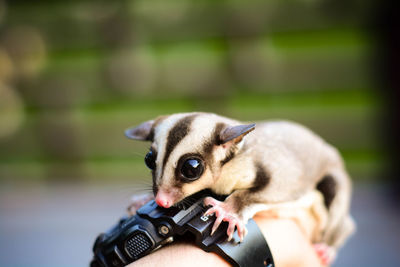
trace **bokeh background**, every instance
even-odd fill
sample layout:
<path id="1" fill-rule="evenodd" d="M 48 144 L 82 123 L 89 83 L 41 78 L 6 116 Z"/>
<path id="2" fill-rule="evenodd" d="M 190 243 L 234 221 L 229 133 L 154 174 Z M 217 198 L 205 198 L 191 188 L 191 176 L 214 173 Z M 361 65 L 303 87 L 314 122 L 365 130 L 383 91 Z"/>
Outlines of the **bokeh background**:
<path id="1" fill-rule="evenodd" d="M 358 225 L 358 231 L 341 252 L 335 266 L 399 266 L 400 260 L 400 219 L 397 194 L 398 182 L 393 174 L 396 167 L 398 107 L 394 85 L 398 84 L 396 64 L 396 37 L 395 13 L 389 2 L 366 0 L 263 0 L 236 1 L 145 0 L 91 1 L 87 0 L 59 1 L 41 1 L 0 0 L 0 266 L 87 266 L 91 256 L 91 246 L 97 234 L 111 226 L 124 212 L 131 195 L 151 188 L 150 174 L 142 161 L 149 144 L 129 141 L 122 136 L 124 129 L 163 114 L 191 111 L 209 111 L 247 121 L 271 119 L 289 119 L 305 124 L 340 149 L 355 184 L 352 211 Z"/>

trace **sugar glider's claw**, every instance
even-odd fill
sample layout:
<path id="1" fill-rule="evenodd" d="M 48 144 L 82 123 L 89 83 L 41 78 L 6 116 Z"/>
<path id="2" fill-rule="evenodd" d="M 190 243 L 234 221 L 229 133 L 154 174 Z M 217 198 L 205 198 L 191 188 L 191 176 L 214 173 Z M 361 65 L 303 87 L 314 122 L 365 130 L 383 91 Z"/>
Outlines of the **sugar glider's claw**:
<path id="1" fill-rule="evenodd" d="M 323 266 L 328 266 L 332 264 L 336 257 L 336 252 L 334 248 L 327 245 L 328 244 L 322 243 L 318 243 L 313 245 L 316 252 Z"/>
<path id="2" fill-rule="evenodd" d="M 222 202 L 215 199 L 211 197 L 205 197 L 203 201 L 205 207 L 206 206 L 216 206 L 221 204 Z M 208 212 L 207 210 L 206 214 Z"/>
<path id="3" fill-rule="evenodd" d="M 228 230 L 228 235 L 230 238 L 231 239 L 233 235 L 235 227 L 236 227 L 237 231 L 238 231 L 238 235 L 240 239 L 240 242 L 242 242 L 247 233 L 247 230 L 245 226 L 244 225 L 243 221 L 238 219 L 236 222 L 229 222 Z M 230 228 L 232 224 L 232 228 L 230 230 Z M 234 230 L 231 230 L 232 229 Z"/>
<path id="4" fill-rule="evenodd" d="M 217 216 L 217 217 L 215 221 L 211 231 L 211 235 L 215 234 L 214 233 L 220 225 L 223 220 L 223 216 Z"/>
<path id="5" fill-rule="evenodd" d="M 216 200 L 210 197 L 204 198 L 204 205 L 209 206 L 213 206 L 204 213 L 207 215 L 215 214 L 216 218 L 213 226 L 211 232 L 212 236 L 216 230 L 220 225 L 223 220 L 229 223 L 227 230 L 228 240 L 229 242 L 233 237 L 234 232 L 236 227 L 241 243 L 243 241 L 245 234 L 246 236 L 247 231 L 242 220 L 238 216 L 235 212 L 231 211 L 226 203 Z"/>

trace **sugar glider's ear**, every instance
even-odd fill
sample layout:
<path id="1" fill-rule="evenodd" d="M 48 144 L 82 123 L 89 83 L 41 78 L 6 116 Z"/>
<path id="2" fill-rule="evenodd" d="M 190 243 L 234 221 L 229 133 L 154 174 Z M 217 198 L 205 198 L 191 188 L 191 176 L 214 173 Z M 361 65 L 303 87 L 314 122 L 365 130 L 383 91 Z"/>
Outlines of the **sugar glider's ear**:
<path id="1" fill-rule="evenodd" d="M 245 135 L 246 135 L 255 129 L 256 124 L 252 123 L 254 124 L 243 125 L 239 125 L 226 128 L 220 133 L 219 138 L 219 144 L 224 144 L 231 141 L 236 144 L 237 143 L 241 141 Z"/>
<path id="2" fill-rule="evenodd" d="M 125 131 L 125 136 L 130 139 L 138 140 L 143 141 L 152 141 L 153 137 L 153 133 L 152 129 L 154 124 L 154 120 L 150 120 L 143 123 L 135 127 L 130 128 L 126 130 Z"/>

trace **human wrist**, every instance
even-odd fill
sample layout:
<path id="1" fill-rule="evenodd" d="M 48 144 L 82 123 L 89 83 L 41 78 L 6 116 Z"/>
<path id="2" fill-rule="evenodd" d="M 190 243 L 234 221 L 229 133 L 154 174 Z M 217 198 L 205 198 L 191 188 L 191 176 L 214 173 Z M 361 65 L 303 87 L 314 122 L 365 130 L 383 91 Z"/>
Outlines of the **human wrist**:
<path id="1" fill-rule="evenodd" d="M 255 215 L 254 219 L 261 230 L 269 246 L 274 258 L 275 265 L 280 267 L 303 266 L 313 267 L 321 265 L 310 243 L 296 223 L 292 220 L 286 219 L 274 219 L 269 217 L 262 213 Z M 127 266 L 131 267 L 144 266 L 154 266 L 155 263 L 162 263 L 162 266 L 172 266 L 176 267 L 185 266 L 204 266 L 204 265 L 225 267 L 230 265 L 226 260 L 216 253 L 207 253 L 193 243 L 183 242 L 175 242 L 172 244 L 164 247 L 159 250 L 140 259 Z"/>

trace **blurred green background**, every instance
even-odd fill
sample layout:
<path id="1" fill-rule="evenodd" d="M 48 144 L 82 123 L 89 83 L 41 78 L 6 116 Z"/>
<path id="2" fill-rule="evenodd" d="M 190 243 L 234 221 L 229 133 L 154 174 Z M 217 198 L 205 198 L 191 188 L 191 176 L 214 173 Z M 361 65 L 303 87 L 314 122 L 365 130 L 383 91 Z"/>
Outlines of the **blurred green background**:
<path id="1" fill-rule="evenodd" d="M 389 37 L 400 36 L 384 26 L 397 17 L 396 8 L 387 9 L 388 16 L 380 14 L 385 33 L 379 35 L 371 23 L 378 15 L 378 1 L 366 0 L 223 0 L 219 1 L 169 0 L 116 0 L 112 1 L 62 0 L 0 0 L 0 266 L 20 267 L 87 266 L 92 256 L 91 248 L 96 236 L 110 227 L 123 214 L 132 194 L 151 188 L 151 176 L 143 161 L 149 144 L 127 140 L 123 135 L 124 129 L 163 114 L 191 111 L 208 111 L 250 122 L 271 119 L 290 119 L 306 125 L 339 149 L 355 182 L 351 212 L 357 223 L 358 231 L 341 251 L 334 266 L 399 266 L 400 216 L 397 203 L 388 201 L 388 188 L 399 196 L 395 189 L 396 175 L 391 182 L 383 174 L 389 165 L 400 166 L 389 159 L 398 157 L 398 136 L 393 122 L 398 121 L 395 91 L 384 94 L 377 89 L 394 84 L 399 74 L 395 68 L 397 50 Z M 387 44 L 376 48 L 388 36 Z"/>
<path id="2" fill-rule="evenodd" d="M 353 179 L 373 179 L 383 167 L 382 152 L 377 138 L 376 121 L 381 105 L 380 95 L 374 91 L 374 76 L 371 66 L 371 51 L 374 43 L 364 26 L 371 8 L 369 1 L 296 0 L 240 1 L 140 0 L 108 1 L 14 1 L 0 1 L 0 180 L 45 182 L 62 181 L 92 182 L 126 180 L 150 176 L 142 160 L 148 145 L 123 138 L 123 129 L 163 114 L 190 111 L 209 111 L 247 121 L 271 119 L 289 119 L 305 124 L 340 149 Z"/>

